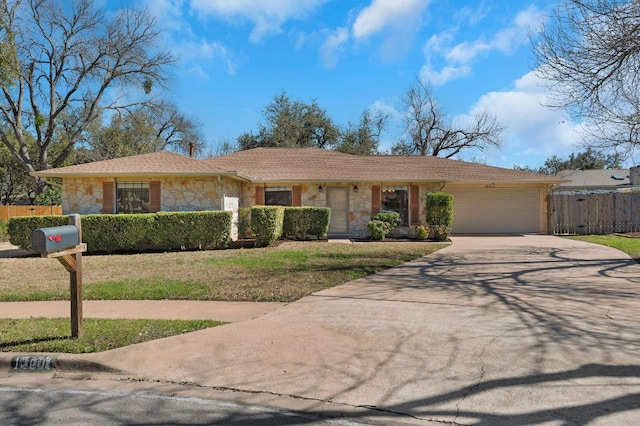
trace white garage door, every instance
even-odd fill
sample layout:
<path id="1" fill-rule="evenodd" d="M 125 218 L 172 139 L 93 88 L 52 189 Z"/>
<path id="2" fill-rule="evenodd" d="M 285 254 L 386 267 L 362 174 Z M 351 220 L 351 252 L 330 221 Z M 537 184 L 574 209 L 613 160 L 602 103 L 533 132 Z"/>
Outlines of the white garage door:
<path id="1" fill-rule="evenodd" d="M 454 197 L 454 211 L 452 227 L 452 233 L 456 234 L 473 233 L 496 233 L 500 234 L 511 233 L 533 233 L 542 232 L 541 225 L 541 189 L 503 189 L 497 188 L 485 189 L 479 188 L 471 190 L 457 190 L 445 191 L 451 193 Z"/>

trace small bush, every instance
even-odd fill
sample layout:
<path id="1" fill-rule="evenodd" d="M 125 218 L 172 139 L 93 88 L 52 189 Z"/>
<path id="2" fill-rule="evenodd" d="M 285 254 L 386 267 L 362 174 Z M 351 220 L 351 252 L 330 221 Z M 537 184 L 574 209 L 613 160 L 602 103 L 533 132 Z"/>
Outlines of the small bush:
<path id="1" fill-rule="evenodd" d="M 372 220 L 367 223 L 367 228 L 369 231 L 372 239 L 377 240 L 383 240 L 386 236 L 391 230 L 391 226 L 388 222 L 379 220 Z"/>
<path id="2" fill-rule="evenodd" d="M 429 226 L 429 232 L 430 238 L 436 241 L 446 241 L 450 234 L 450 228 L 446 226 L 439 225 Z"/>
<path id="3" fill-rule="evenodd" d="M 283 237 L 296 240 L 305 240 L 314 237 L 318 239 L 322 238 L 326 238 L 328 232 L 330 220 L 330 209 L 325 207 L 286 207 L 284 212 L 283 227 Z"/>
<path id="4" fill-rule="evenodd" d="M 382 240 L 390 233 L 394 230 L 400 221 L 400 213 L 394 212 L 380 212 L 382 213 L 377 213 L 371 216 L 371 221 L 367 224 L 367 228 L 371 234 L 371 238 L 375 240 Z M 370 226 L 368 224 L 372 222 L 382 222 L 387 224 L 386 226 L 382 226 L 379 224 L 375 223 Z M 381 232 L 385 232 L 382 238 L 378 238 L 374 237 L 374 233 L 379 237 Z"/>
<path id="5" fill-rule="evenodd" d="M 431 192 L 426 194 L 426 207 L 427 211 L 426 216 L 426 223 L 430 226 L 443 226 L 450 227 L 453 216 L 453 196 L 450 194 L 439 192 Z"/>
<path id="6" fill-rule="evenodd" d="M 256 244 L 260 246 L 267 246 L 272 244 L 282 236 L 283 230 L 284 214 L 285 208 L 281 206 L 257 206 L 251 208 L 251 226 L 252 232 L 256 240 Z"/>
<path id="7" fill-rule="evenodd" d="M 429 233 L 426 227 L 424 226 L 418 226 L 416 229 L 416 238 L 420 240 L 425 240 L 428 238 L 429 234 Z"/>
<path id="8" fill-rule="evenodd" d="M 437 241 L 443 241 L 447 239 L 450 234 L 450 228 L 453 216 L 453 196 L 450 194 L 439 192 L 432 192 L 427 194 L 426 199 L 426 206 L 427 210 L 426 219 L 427 224 L 431 238 Z"/>

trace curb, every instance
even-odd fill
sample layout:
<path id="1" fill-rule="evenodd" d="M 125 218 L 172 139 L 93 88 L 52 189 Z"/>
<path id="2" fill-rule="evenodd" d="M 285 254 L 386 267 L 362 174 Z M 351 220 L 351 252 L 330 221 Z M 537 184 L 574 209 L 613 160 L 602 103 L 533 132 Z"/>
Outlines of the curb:
<path id="1" fill-rule="evenodd" d="M 10 373 L 31 373 L 38 372 L 42 373 L 51 372 L 76 372 L 99 373 L 124 373 L 121 371 L 96 362 L 74 358 L 60 358 L 55 354 L 42 354 L 4 353 L 0 355 L 0 371 L 6 371 Z M 64 356 L 65 354 L 59 354 Z"/>

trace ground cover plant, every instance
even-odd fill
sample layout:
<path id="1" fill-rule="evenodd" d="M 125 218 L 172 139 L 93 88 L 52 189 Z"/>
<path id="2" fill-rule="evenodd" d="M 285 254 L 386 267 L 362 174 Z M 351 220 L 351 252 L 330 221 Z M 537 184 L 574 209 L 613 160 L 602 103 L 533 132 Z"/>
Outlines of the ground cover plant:
<path id="1" fill-rule="evenodd" d="M 621 236 L 613 234 L 606 235 L 585 235 L 565 237 L 573 239 L 604 245 L 615 248 L 626 253 L 635 260 L 640 262 L 640 236 L 633 235 L 633 237 Z"/>
<path id="2" fill-rule="evenodd" d="M 152 299 L 291 302 L 314 292 L 353 280 L 423 256 L 442 248 L 444 244 L 388 242 L 353 244 L 334 244 L 323 242 L 286 242 L 274 247 L 233 250 L 153 253 L 126 255 L 83 256 L 83 300 L 148 300 Z M 68 300 L 69 277 L 65 269 L 55 260 L 33 257 L 0 259 L 0 301 Z"/>

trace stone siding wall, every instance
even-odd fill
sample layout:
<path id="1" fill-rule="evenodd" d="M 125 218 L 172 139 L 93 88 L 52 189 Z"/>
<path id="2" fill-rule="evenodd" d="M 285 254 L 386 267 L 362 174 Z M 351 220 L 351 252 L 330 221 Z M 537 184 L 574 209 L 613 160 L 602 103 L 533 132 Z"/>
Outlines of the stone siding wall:
<path id="1" fill-rule="evenodd" d="M 241 193 L 241 183 L 224 177 L 220 181 L 216 178 L 149 178 L 141 181 L 161 181 L 161 211 L 188 211 L 221 210 L 223 197 L 239 197 Z M 63 191 L 62 206 L 63 214 L 77 213 L 84 214 L 98 214 L 102 212 L 103 198 L 102 187 L 104 182 L 113 180 L 100 178 L 66 178 L 63 183 Z"/>
<path id="2" fill-rule="evenodd" d="M 103 200 L 102 187 L 103 179 L 91 178 L 64 178 L 62 188 L 62 212 L 64 215 L 73 213 L 86 214 L 97 214 L 101 213 Z"/>
<path id="3" fill-rule="evenodd" d="M 349 182 L 338 182 L 329 184 L 321 184 L 323 190 L 319 191 L 319 184 L 301 184 L 301 206 L 325 207 L 327 203 L 326 195 L 328 187 L 349 187 L 349 220 L 350 236 L 358 238 L 368 237 L 367 224 L 371 217 L 371 210 L 372 184 L 364 184 Z M 431 191 L 438 191 L 441 186 L 438 182 L 419 185 L 420 201 L 420 223 L 423 224 L 426 213 L 426 192 Z M 264 185 L 249 184 L 244 187 L 241 200 L 241 207 L 251 207 L 255 205 L 255 189 Z M 413 226 L 396 228 L 395 235 L 400 236 L 414 235 L 415 231 Z M 395 186 L 409 186 L 409 183 L 394 183 Z M 291 187 L 295 185 L 278 184 L 277 186 L 286 187 Z M 358 192 L 353 190 L 357 184 Z M 381 186 L 385 184 L 375 184 Z"/>

